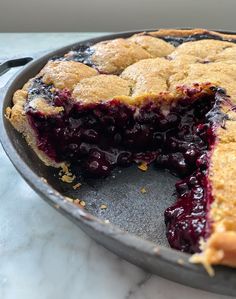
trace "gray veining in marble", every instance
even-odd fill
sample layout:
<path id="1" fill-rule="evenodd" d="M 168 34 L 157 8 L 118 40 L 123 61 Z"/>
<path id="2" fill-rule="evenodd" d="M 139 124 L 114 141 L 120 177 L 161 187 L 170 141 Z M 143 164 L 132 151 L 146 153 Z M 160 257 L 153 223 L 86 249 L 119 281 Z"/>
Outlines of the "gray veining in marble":
<path id="1" fill-rule="evenodd" d="M 140 269 L 122 260 L 95 243 L 74 225 L 50 207 L 26 184 L 13 167 L 0 147 L 0 177 L 1 181 L 0 190 L 0 299 L 91 299 L 95 298 L 108 299 L 173 299 L 177 298 L 188 299 L 217 299 L 230 298 L 188 288 L 147 273 Z M 25 53 L 41 51 L 72 43 L 83 38 L 95 36 L 93 33 L 83 34 L 78 33 L 48 34 L 0 34 L 0 57 L 20 56 Z M 13 72 L 4 75 L 0 81 L 1 85 L 11 76 Z"/>

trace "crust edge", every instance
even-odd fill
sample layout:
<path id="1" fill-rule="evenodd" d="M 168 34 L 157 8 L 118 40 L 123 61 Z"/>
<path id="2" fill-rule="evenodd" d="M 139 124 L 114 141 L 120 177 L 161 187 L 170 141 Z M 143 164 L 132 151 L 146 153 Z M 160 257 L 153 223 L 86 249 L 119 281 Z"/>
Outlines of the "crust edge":
<path id="1" fill-rule="evenodd" d="M 45 165 L 50 166 L 57 168 L 62 168 L 67 164 L 64 162 L 58 163 L 49 158 L 43 151 L 39 150 L 37 146 L 37 138 L 35 133 L 28 122 L 27 118 L 24 112 L 24 105 L 26 101 L 27 96 L 27 92 L 31 82 L 31 80 L 29 80 L 22 89 L 16 91 L 14 95 L 13 102 L 14 105 L 11 107 L 7 107 L 6 111 L 5 116 L 16 130 L 23 135 L 27 143 L 33 150 L 40 159 Z"/>
<path id="2" fill-rule="evenodd" d="M 197 28 L 193 29 L 160 29 L 156 31 L 146 32 L 149 34 L 156 37 L 172 36 L 175 37 L 183 37 L 191 35 L 206 34 L 210 34 L 215 35 L 220 37 L 224 40 L 235 40 L 236 38 L 236 32 L 234 35 L 233 33 L 231 34 L 222 33 L 215 31 L 200 28 Z M 142 34 L 145 33 L 144 31 Z"/>
<path id="3" fill-rule="evenodd" d="M 214 232 L 207 241 L 202 243 L 202 252 L 192 255 L 189 260 L 192 263 L 198 264 L 202 264 L 208 272 L 210 276 L 214 276 L 215 273 L 212 267 L 214 265 L 221 265 L 233 267 L 236 267 L 236 258 L 235 260 L 236 252 L 236 232 L 232 231 L 228 231 L 224 232 Z"/>

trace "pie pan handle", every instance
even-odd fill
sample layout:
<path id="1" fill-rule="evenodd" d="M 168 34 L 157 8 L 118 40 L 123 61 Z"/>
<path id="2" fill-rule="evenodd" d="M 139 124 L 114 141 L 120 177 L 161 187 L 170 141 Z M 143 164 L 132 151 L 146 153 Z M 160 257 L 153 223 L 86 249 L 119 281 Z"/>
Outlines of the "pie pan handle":
<path id="1" fill-rule="evenodd" d="M 21 67 L 25 65 L 34 59 L 34 58 L 30 56 L 25 56 L 27 57 L 15 58 L 7 59 L 0 62 L 0 77 L 2 76 L 10 70 L 10 69 L 18 67 Z M 3 84 L 1 84 L 0 91 L 1 98 L 3 96 L 7 88 L 8 84 L 11 80 L 15 73 L 7 79 L 3 81 Z"/>
<path id="2" fill-rule="evenodd" d="M 0 77 L 12 68 L 26 65 L 29 62 L 33 60 L 33 57 L 24 57 L 22 58 L 18 58 L 7 60 L 0 64 Z"/>
<path id="3" fill-rule="evenodd" d="M 49 52 L 47 51 L 39 51 L 41 52 L 31 53 L 29 54 L 31 55 L 25 55 L 22 57 L 16 57 L 6 58 L 0 59 L 0 77 L 9 71 L 10 69 L 18 67 L 22 67 L 24 66 L 33 60 L 34 60 L 47 53 Z M 8 85 L 9 81 L 11 81 L 11 77 L 0 87 L 0 92 L 2 93 Z M 13 78 L 14 76 L 14 75 L 12 76 Z"/>

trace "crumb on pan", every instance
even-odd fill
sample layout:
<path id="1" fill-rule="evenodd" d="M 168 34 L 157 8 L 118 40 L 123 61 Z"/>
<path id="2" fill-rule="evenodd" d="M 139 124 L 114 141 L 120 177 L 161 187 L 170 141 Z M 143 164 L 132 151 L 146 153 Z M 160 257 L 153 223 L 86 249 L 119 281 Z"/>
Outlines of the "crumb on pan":
<path id="1" fill-rule="evenodd" d="M 59 173 L 59 175 L 60 177 L 61 175 L 60 180 L 66 183 L 72 183 L 76 177 L 71 173 L 68 167 L 68 165 L 63 165 Z"/>
<path id="2" fill-rule="evenodd" d="M 74 181 L 75 177 L 75 176 L 71 174 L 72 175 L 66 174 L 64 175 L 60 178 L 61 180 L 62 181 L 68 183 L 72 183 Z"/>
<path id="3" fill-rule="evenodd" d="M 159 247 L 155 247 L 154 246 L 153 251 L 155 254 L 159 254 L 160 252 L 160 248 Z"/>
<path id="4" fill-rule="evenodd" d="M 179 264 L 180 265 L 184 265 L 184 260 L 180 258 L 177 260 L 178 265 Z"/>
<path id="5" fill-rule="evenodd" d="M 80 183 L 76 183 L 78 184 L 73 185 L 73 189 L 75 190 L 80 188 L 82 184 Z"/>
<path id="6" fill-rule="evenodd" d="M 85 207 L 86 206 L 86 202 L 83 200 L 78 199 L 74 199 L 73 201 L 73 205 L 74 204 L 80 207 Z"/>
<path id="7" fill-rule="evenodd" d="M 47 183 L 47 180 L 43 177 L 41 177 L 41 180 L 45 183 Z"/>
<path id="8" fill-rule="evenodd" d="M 142 187 L 140 191 L 142 192 L 140 193 L 144 193 L 143 194 L 147 192 L 147 191 L 143 186 L 143 189 Z"/>
<path id="9" fill-rule="evenodd" d="M 105 210 L 103 209 L 107 209 L 107 205 L 105 204 L 101 204 L 100 207 L 100 209 Z"/>
<path id="10" fill-rule="evenodd" d="M 73 203 L 74 199 L 67 196 L 63 197 L 65 198 L 65 200 L 70 202 Z"/>
<path id="11" fill-rule="evenodd" d="M 143 171 L 147 171 L 148 170 L 148 166 L 146 162 L 142 162 L 139 166 L 138 164 L 138 168 Z"/>

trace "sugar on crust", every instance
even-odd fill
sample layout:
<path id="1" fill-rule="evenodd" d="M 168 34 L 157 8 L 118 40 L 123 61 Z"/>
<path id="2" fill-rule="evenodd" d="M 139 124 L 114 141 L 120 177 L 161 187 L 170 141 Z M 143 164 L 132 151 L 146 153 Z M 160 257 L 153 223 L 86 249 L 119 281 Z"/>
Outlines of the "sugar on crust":
<path id="1" fill-rule="evenodd" d="M 73 98 L 79 101 L 83 101 L 83 103 L 90 102 L 88 103 L 94 102 L 98 102 L 108 100 L 117 96 L 130 96 L 131 85 L 129 82 L 117 76 L 113 75 L 97 75 L 99 76 L 94 76 L 83 80 L 75 86 L 72 95 Z"/>
<path id="2" fill-rule="evenodd" d="M 167 56 L 174 51 L 175 47 L 169 43 L 168 43 L 161 39 L 153 37 L 149 35 L 145 35 L 135 34 L 129 38 L 129 40 L 139 45 L 140 46 L 150 54 L 153 58 L 160 57 L 165 57 Z"/>
<path id="3" fill-rule="evenodd" d="M 100 72 L 108 74 L 118 74 L 128 66 L 142 59 L 151 58 L 151 55 L 147 51 L 137 44 L 127 39 L 123 39 L 116 39 L 109 41 L 105 41 L 98 43 L 91 47 L 91 51 L 95 52 L 91 55 L 91 60 Z"/>
<path id="4" fill-rule="evenodd" d="M 55 88 L 73 90 L 76 84 L 82 80 L 82 79 L 97 75 L 99 73 L 93 68 L 89 67 L 82 63 L 74 61 L 49 61 L 44 68 L 40 71 L 39 76 L 42 76 L 42 81 L 47 84 L 53 84 Z"/>

